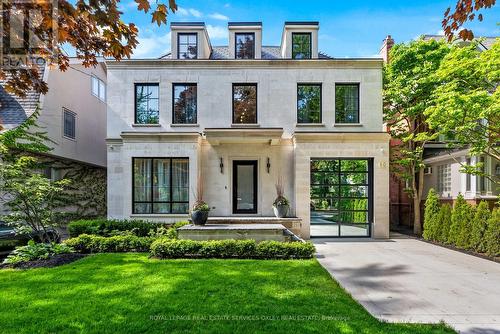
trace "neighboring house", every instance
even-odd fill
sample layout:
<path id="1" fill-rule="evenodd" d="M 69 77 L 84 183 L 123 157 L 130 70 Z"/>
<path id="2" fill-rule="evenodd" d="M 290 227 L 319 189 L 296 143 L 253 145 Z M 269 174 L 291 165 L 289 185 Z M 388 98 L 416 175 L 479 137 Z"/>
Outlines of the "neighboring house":
<path id="1" fill-rule="evenodd" d="M 48 85 L 49 89 L 45 96 L 31 91 L 23 98 L 7 93 L 3 87 L 3 81 L 0 90 L 0 123 L 4 131 L 17 127 L 35 112 L 39 108 L 39 116 L 36 123 L 41 127 L 37 131 L 44 131 L 51 142 L 45 143 L 52 149 L 48 154 L 38 157 L 47 167 L 42 172 L 48 177 L 54 180 L 69 178 L 76 197 L 68 203 L 68 210 L 74 213 L 76 217 L 85 216 L 106 215 L 106 145 L 105 141 L 106 131 L 106 69 L 102 58 L 97 67 L 86 68 L 76 59 L 70 59 L 70 65 L 66 72 L 61 72 L 57 68 L 41 67 L 41 74 Z"/>
<path id="2" fill-rule="evenodd" d="M 318 52 L 318 22 L 285 22 L 280 46 L 262 46 L 262 24 L 258 22 L 237 22 L 228 24 L 229 46 L 212 46 L 204 22 L 171 23 L 172 52 L 158 59 L 141 59 L 107 62 L 108 76 L 108 112 L 107 133 L 108 155 L 108 218 L 136 218 L 160 221 L 178 221 L 187 219 L 189 210 L 194 203 L 199 174 L 204 191 L 203 198 L 211 206 L 210 219 L 225 217 L 228 221 L 242 219 L 252 222 L 273 221 L 272 203 L 276 196 L 275 184 L 281 176 L 292 208 L 288 218 L 277 222 L 292 221 L 291 228 L 305 238 L 312 236 L 370 236 L 385 239 L 389 234 L 389 135 L 382 129 L 382 59 L 332 58 Z"/>

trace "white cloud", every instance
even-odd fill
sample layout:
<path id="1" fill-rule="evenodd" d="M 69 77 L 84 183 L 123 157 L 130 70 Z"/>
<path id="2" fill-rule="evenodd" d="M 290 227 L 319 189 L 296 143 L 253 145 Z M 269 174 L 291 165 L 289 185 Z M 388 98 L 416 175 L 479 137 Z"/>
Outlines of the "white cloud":
<path id="1" fill-rule="evenodd" d="M 192 8 L 188 8 L 178 7 L 176 14 L 182 16 L 192 16 L 198 18 L 200 18 L 204 15 L 199 10 Z"/>
<path id="2" fill-rule="evenodd" d="M 227 38 L 228 34 L 227 28 L 226 28 L 222 26 L 217 26 L 207 25 L 207 30 L 209 35 L 211 39 L 218 39 Z"/>
<path id="3" fill-rule="evenodd" d="M 176 12 L 175 14 L 183 16 L 188 16 L 189 14 L 189 12 L 185 9 L 181 7 L 178 7 Z"/>
<path id="4" fill-rule="evenodd" d="M 209 15 L 210 18 L 218 20 L 227 21 L 229 20 L 229 17 L 220 13 L 213 13 Z"/>
<path id="5" fill-rule="evenodd" d="M 444 35 L 445 33 L 443 29 L 439 30 L 436 34 L 437 35 Z"/>
<path id="6" fill-rule="evenodd" d="M 195 17 L 200 18 L 204 15 L 199 11 L 195 9 L 191 8 L 190 7 L 189 12 L 190 14 Z"/>
<path id="7" fill-rule="evenodd" d="M 140 28 L 139 33 L 138 44 L 137 48 L 133 51 L 133 58 L 157 58 L 165 54 L 170 50 L 171 34 L 170 32 L 166 34 L 161 35 L 154 33 L 147 29 L 141 30 Z"/>

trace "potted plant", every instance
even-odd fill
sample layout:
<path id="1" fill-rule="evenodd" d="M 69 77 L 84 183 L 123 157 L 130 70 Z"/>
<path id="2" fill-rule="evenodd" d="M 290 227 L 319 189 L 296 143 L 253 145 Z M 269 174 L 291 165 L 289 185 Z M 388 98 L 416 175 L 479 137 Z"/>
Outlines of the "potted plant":
<path id="1" fill-rule="evenodd" d="M 197 184 L 197 188 L 195 194 L 195 202 L 193 207 L 191 211 L 191 220 L 194 225 L 205 225 L 207 221 L 210 208 L 208 204 L 203 200 L 203 180 L 200 172 L 198 176 Z"/>
<path id="2" fill-rule="evenodd" d="M 277 196 L 273 203 L 273 209 L 274 213 L 277 218 L 281 218 L 286 217 L 287 214 L 289 210 L 289 203 L 288 199 L 284 196 L 284 188 L 283 183 L 281 175 L 278 179 L 277 183 L 275 185 Z"/>

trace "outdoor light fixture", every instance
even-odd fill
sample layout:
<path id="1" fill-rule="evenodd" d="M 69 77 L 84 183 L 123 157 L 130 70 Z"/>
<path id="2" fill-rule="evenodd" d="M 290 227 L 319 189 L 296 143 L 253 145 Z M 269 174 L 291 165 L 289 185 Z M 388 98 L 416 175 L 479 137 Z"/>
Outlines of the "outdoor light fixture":
<path id="1" fill-rule="evenodd" d="M 267 166 L 266 164 L 267 169 L 267 173 L 271 172 L 270 171 L 271 164 L 270 163 L 270 159 L 271 158 L 267 157 Z"/>
<path id="2" fill-rule="evenodd" d="M 219 165 L 221 174 L 223 174 L 223 170 L 224 166 L 223 162 L 223 158 L 221 156 L 220 160 L 220 164 Z"/>

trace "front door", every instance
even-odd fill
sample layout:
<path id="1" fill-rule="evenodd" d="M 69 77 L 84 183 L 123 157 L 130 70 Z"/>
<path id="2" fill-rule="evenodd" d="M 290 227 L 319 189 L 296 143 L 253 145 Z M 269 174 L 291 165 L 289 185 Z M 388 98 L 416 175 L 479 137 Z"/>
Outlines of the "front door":
<path id="1" fill-rule="evenodd" d="M 233 160 L 233 214 L 257 213 L 257 160 Z"/>

